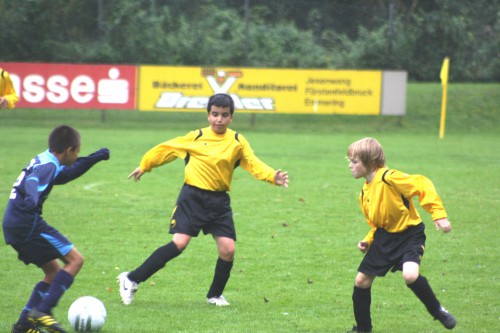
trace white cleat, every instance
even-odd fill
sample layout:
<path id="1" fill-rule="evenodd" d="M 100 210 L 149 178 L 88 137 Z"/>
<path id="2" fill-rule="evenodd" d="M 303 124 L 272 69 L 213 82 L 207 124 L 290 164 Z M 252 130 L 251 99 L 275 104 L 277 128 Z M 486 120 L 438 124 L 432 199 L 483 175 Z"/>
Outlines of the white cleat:
<path id="1" fill-rule="evenodd" d="M 219 306 L 229 306 L 230 304 L 224 297 L 224 296 L 220 295 L 222 296 L 207 298 L 207 303 L 212 305 Z"/>
<path id="2" fill-rule="evenodd" d="M 129 272 L 123 272 L 117 277 L 117 281 L 119 284 L 120 294 L 123 304 L 127 305 L 131 304 L 134 297 L 134 295 L 138 288 L 138 284 L 136 282 L 129 280 L 128 276 Z"/>

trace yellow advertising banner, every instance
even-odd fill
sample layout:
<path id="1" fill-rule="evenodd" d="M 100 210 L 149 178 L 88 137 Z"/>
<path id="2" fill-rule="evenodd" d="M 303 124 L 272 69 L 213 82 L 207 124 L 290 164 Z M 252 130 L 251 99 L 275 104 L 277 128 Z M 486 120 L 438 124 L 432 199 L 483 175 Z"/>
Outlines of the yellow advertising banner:
<path id="1" fill-rule="evenodd" d="M 382 71 L 330 70 L 280 69 L 176 67 L 140 66 L 138 87 L 139 95 L 139 111 L 205 111 L 209 97 L 216 93 L 229 93 L 233 98 L 238 112 L 262 113 L 298 113 L 376 115 L 381 113 Z"/>

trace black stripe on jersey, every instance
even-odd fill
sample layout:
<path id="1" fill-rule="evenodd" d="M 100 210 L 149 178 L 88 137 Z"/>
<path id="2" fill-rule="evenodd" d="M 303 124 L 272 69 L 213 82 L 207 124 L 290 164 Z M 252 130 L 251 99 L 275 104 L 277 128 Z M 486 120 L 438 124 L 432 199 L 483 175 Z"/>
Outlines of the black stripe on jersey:
<path id="1" fill-rule="evenodd" d="M 199 129 L 199 133 L 198 136 L 193 140 L 195 141 L 203 135 L 203 133 L 201 129 Z"/>
<path id="2" fill-rule="evenodd" d="M 387 184 L 387 185 L 392 186 L 392 185 L 388 183 L 385 179 L 386 174 L 390 171 L 389 169 L 385 171 L 382 176 L 382 181 Z"/>
<path id="3" fill-rule="evenodd" d="M 190 159 L 190 155 L 191 154 L 187 153 L 185 159 L 184 157 L 185 165 L 187 165 Z"/>
<path id="4" fill-rule="evenodd" d="M 2 70 L 1 75 L 3 79 L 4 77 L 4 70 Z"/>
<path id="5" fill-rule="evenodd" d="M 406 208 L 409 209 L 409 200 L 407 199 L 402 195 L 401 196 L 402 200 Z"/>
<path id="6" fill-rule="evenodd" d="M 237 160 L 234 166 L 234 170 L 235 169 L 240 165 L 241 159 L 240 159 L 238 160 Z M 239 139 L 239 133 L 237 132 L 235 132 L 235 140 L 239 142 L 240 142 Z"/>
<path id="7" fill-rule="evenodd" d="M 361 201 L 363 201 L 364 197 L 364 192 L 365 191 L 361 190 Z"/>

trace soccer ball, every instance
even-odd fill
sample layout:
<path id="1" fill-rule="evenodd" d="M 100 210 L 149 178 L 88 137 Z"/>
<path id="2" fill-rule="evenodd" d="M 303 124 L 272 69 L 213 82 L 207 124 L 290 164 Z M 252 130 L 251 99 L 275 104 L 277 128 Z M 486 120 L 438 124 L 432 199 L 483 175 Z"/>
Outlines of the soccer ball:
<path id="1" fill-rule="evenodd" d="M 104 304 L 97 298 L 90 296 L 85 296 L 79 298 L 73 302 L 68 311 L 68 319 L 71 327 L 77 332 L 97 332 L 102 328 L 106 320 L 106 310 Z"/>

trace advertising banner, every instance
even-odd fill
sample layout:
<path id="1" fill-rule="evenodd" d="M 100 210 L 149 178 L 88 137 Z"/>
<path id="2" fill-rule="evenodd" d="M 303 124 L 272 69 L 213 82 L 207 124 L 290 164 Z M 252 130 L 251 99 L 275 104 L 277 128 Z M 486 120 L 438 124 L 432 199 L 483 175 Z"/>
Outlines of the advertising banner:
<path id="1" fill-rule="evenodd" d="M 1 62 L 0 66 L 9 72 L 15 89 L 19 97 L 19 101 L 15 106 L 19 108 L 43 108 L 52 109 L 56 108 L 73 109 L 120 109 L 131 110 L 136 109 L 136 94 L 137 66 L 103 65 L 58 64 L 46 63 L 31 63 Z"/>
<path id="2" fill-rule="evenodd" d="M 381 113 L 382 71 L 326 70 L 227 68 L 140 66 L 138 108 L 142 111 L 205 111 L 208 98 L 215 93 L 229 93 L 233 98 L 238 112 L 264 113 L 297 113 L 377 115 Z"/>

